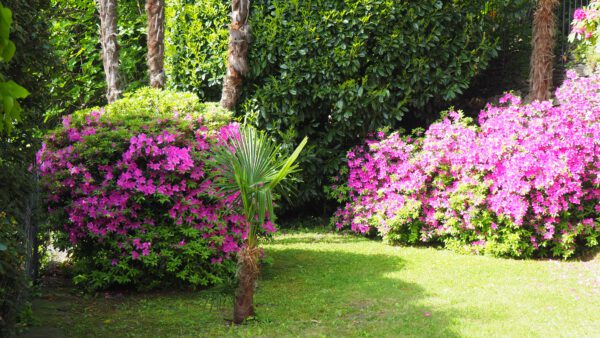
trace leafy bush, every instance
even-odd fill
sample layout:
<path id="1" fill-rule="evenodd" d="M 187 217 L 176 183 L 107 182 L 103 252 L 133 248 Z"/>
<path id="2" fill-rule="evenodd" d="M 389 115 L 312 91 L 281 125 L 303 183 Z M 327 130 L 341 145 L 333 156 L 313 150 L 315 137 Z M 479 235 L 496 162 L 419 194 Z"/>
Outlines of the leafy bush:
<path id="1" fill-rule="evenodd" d="M 63 125 L 50 133 L 38 155 L 38 166 L 45 186 L 54 228 L 62 237 L 62 246 L 71 250 L 79 272 L 75 280 L 93 289 L 124 285 L 146 288 L 177 282 L 197 286 L 211 284 L 232 273 L 235 264 L 228 259 L 239 249 L 240 241 L 247 235 L 243 216 L 236 214 L 232 196 L 219 194 L 208 177 L 212 169 L 208 162 L 211 147 L 222 143 L 235 125 L 229 123 L 231 115 L 214 104 L 200 104 L 195 94 L 166 92 L 145 88 L 102 109 L 88 109 L 63 118 Z"/>
<path id="2" fill-rule="evenodd" d="M 588 63 L 594 69 L 600 60 L 600 42 L 599 38 L 600 34 L 600 1 L 592 1 L 588 6 L 578 9 L 574 12 L 574 16 L 571 33 L 568 40 L 572 43 L 576 42 L 574 52 L 577 61 Z"/>
<path id="3" fill-rule="evenodd" d="M 597 246 L 600 233 L 600 143 L 600 76 L 578 79 L 574 73 L 568 73 L 569 78 L 556 94 L 559 103 L 556 107 L 549 101 L 521 105 L 518 98 L 508 95 L 500 101 L 508 104 L 502 107 L 489 107 L 479 116 L 479 126 L 455 111 L 430 127 L 423 137 L 402 137 L 397 133 L 366 142 L 368 146 L 348 152 L 348 184 L 336 189 L 341 198 L 348 198 L 346 206 L 337 212 L 335 221 L 338 228 L 349 225 L 353 231 L 365 233 L 373 229 L 391 243 L 443 242 L 446 246 L 455 250 L 513 257 L 552 256 L 570 257 L 581 246 Z"/>
<path id="4" fill-rule="evenodd" d="M 35 176 L 27 170 L 33 161 L 40 139 L 39 131 L 42 127 L 43 115 L 49 104 L 49 93 L 47 83 L 48 69 L 54 62 L 51 50 L 48 45 L 48 20 L 45 12 L 49 6 L 49 0 L 3 0 L 1 4 L 12 10 L 12 24 L 10 28 L 10 38 L 16 49 L 10 62 L 2 64 L 0 71 L 6 80 L 14 80 L 32 93 L 28 97 L 19 101 L 22 108 L 17 122 L 12 115 L 2 122 L 11 127 L 11 134 L 0 133 L 0 337 L 14 337 L 17 330 L 31 320 L 30 288 L 32 280 L 36 275 L 36 250 L 41 247 L 35 245 L 37 221 L 40 217 Z"/>
<path id="5" fill-rule="evenodd" d="M 0 106 L 0 133 L 5 132 L 10 132 L 15 121 L 19 120 L 22 109 L 18 100 L 26 98 L 29 94 L 27 90 L 12 80 L 6 81 L 4 75 L 0 74 L 0 100 L 2 104 Z M 9 35 L 13 21 L 11 9 L 4 7 L 0 2 L 0 62 L 9 62 L 13 57 L 16 50 L 15 44 L 10 40 Z"/>
<path id="6" fill-rule="evenodd" d="M 7 216 L 5 212 L 0 212 L 0 334 L 4 337 L 12 337 L 15 333 L 15 325 L 17 321 L 18 312 L 22 306 L 21 301 L 23 290 L 26 290 L 26 281 L 23 266 L 24 257 L 23 257 L 21 233 L 15 220 Z"/>
<path id="7" fill-rule="evenodd" d="M 169 78 L 168 85 L 175 90 L 196 92 L 202 100 L 219 101 L 221 93 L 222 81 L 226 71 L 226 53 L 229 34 L 227 28 L 229 22 L 230 2 L 221 0 L 208 0 L 198 3 L 188 0 L 167 0 L 166 12 L 165 61 L 166 72 Z"/>
<path id="8" fill-rule="evenodd" d="M 293 1 L 252 1 L 251 22 L 253 40 L 249 56 L 250 68 L 240 106 L 247 119 L 283 142 L 290 149 L 305 136 L 321 142 L 304 155 L 304 184 L 301 199 L 307 200 L 321 194 L 323 179 L 337 171 L 344 149 L 356 144 L 371 130 L 387 125 L 396 126 L 408 111 L 427 113 L 444 102 L 453 99 L 467 88 L 472 77 L 486 67 L 490 59 L 497 54 L 498 40 L 497 28 L 506 23 L 499 19 L 506 1 L 407 1 L 367 0 Z M 167 34 L 171 45 L 168 50 L 167 61 L 175 88 L 195 91 L 211 101 L 219 97 L 226 56 L 228 2 L 212 0 L 196 4 L 185 0 L 173 0 Z"/>
<path id="9" fill-rule="evenodd" d="M 494 22 L 498 24 L 494 29 L 494 35 L 500 37 L 500 51 L 498 56 L 491 61 L 487 68 L 475 76 L 467 91 L 451 103 L 458 107 L 464 107 L 467 114 L 471 113 L 476 114 L 481 110 L 482 106 L 478 108 L 478 104 L 470 99 L 494 97 L 511 90 L 527 90 L 528 86 L 532 48 L 532 22 L 533 10 L 538 2 L 529 0 L 513 0 L 505 2 L 501 10 L 495 9 L 490 13 L 494 18 Z M 435 121 L 439 116 L 432 116 L 430 122 Z"/>

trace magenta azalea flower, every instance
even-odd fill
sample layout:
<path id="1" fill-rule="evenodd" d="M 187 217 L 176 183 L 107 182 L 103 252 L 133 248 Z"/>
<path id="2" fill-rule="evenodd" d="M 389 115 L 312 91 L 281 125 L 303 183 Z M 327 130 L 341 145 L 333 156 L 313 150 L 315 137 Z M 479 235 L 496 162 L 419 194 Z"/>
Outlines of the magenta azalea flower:
<path id="1" fill-rule="evenodd" d="M 574 19 L 578 21 L 581 21 L 586 19 L 587 18 L 587 14 L 586 11 L 580 8 L 579 8 L 575 10 L 574 15 Z"/>

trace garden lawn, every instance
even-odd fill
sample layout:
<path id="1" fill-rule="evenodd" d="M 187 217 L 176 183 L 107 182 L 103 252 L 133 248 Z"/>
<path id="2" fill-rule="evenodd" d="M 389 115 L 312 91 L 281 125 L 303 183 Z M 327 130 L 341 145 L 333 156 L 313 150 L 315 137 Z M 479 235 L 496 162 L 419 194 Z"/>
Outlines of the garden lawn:
<path id="1" fill-rule="evenodd" d="M 265 254 L 273 263 L 263 267 L 255 300 L 258 317 L 243 326 L 232 326 L 226 321 L 232 317 L 231 302 L 215 296 L 213 291 L 179 292 L 81 297 L 53 288 L 43 291 L 42 297 L 34 302 L 34 316 L 38 322 L 25 336 L 89 336 L 114 337 L 141 336 L 145 337 L 192 336 L 417 336 L 422 337 L 489 336 L 600 336 L 600 259 L 583 262 L 540 261 L 522 261 L 456 254 L 452 252 L 430 248 L 391 247 L 377 241 L 335 234 L 297 232 L 279 235 L 265 247 Z"/>

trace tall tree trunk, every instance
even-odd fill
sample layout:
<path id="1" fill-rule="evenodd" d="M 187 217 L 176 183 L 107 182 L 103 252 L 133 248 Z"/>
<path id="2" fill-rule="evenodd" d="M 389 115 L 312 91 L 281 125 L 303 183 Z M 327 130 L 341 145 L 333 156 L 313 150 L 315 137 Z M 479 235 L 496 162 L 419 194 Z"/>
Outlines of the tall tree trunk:
<path id="1" fill-rule="evenodd" d="M 119 64 L 119 47 L 117 39 L 117 0 L 98 0 L 98 4 L 100 17 L 100 37 L 102 48 L 102 57 L 104 69 L 106 77 L 107 89 L 107 98 L 109 104 L 117 100 L 121 93 L 120 87 Z"/>
<path id="2" fill-rule="evenodd" d="M 150 85 L 155 88 L 164 88 L 165 84 L 164 61 L 164 12 L 165 4 L 164 0 L 146 0 L 146 10 L 148 23 L 147 32 L 147 46 L 148 50 L 147 57 L 147 61 L 149 69 Z"/>
<path id="3" fill-rule="evenodd" d="M 534 14 L 533 31 L 533 48 L 531 61 L 530 80 L 530 91 L 529 96 L 531 100 L 548 100 L 551 96 L 553 71 L 556 25 L 556 21 L 555 10 L 558 4 L 558 0 L 538 0 L 538 5 Z"/>
<path id="4" fill-rule="evenodd" d="M 253 297 L 256 283 L 258 278 L 259 272 L 258 260 L 259 256 L 259 249 L 255 247 L 246 246 L 242 248 L 238 254 L 238 287 L 236 291 L 234 307 L 234 316 L 233 320 L 235 324 L 240 324 L 249 317 L 254 316 Z"/>
<path id="5" fill-rule="evenodd" d="M 227 63 L 227 72 L 223 84 L 222 95 L 220 103 L 222 107 L 232 111 L 240 95 L 242 84 L 242 76 L 246 74 L 248 70 L 248 63 L 247 58 L 250 36 L 250 28 L 248 24 L 250 0 L 232 0 L 232 7 L 229 43 Z"/>

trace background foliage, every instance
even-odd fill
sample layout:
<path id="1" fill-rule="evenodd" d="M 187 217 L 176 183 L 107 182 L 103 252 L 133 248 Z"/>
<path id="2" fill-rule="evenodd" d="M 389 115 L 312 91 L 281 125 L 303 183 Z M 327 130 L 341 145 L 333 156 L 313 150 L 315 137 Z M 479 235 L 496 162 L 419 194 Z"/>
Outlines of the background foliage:
<path id="1" fill-rule="evenodd" d="M 18 224 L 13 218 L 9 218 L 4 212 L 0 212 L 0 334 L 4 337 L 9 337 L 14 335 L 14 331 L 15 325 L 18 320 L 18 313 L 23 307 L 23 292 L 26 288 L 27 284 L 23 271 L 24 253 L 20 244 L 23 240 Z"/>
<path id="2" fill-rule="evenodd" d="M 166 42 L 165 65 L 170 87 L 177 90 L 192 91 L 198 94 L 202 101 L 220 101 L 222 81 L 226 71 L 226 52 L 229 35 L 227 29 L 229 22 L 230 2 L 222 0 L 208 0 L 198 3 L 193 0 L 166 0 Z"/>
<path id="3" fill-rule="evenodd" d="M 0 334 L 10 336 L 14 323 L 18 320 L 15 316 L 27 310 L 28 290 L 28 278 L 35 276 L 37 259 L 35 251 L 37 240 L 35 233 L 40 214 L 36 177 L 27 170 L 34 161 L 34 155 L 39 145 L 43 127 L 44 114 L 51 105 L 49 83 L 55 61 L 49 42 L 49 24 L 50 2 L 46 0 L 2 0 L 3 5 L 12 10 L 13 20 L 10 38 L 15 44 L 15 53 L 10 63 L 1 65 L 1 72 L 7 80 L 12 79 L 28 90 L 31 94 L 21 102 L 22 109 L 20 120 L 14 125 L 11 134 L 0 134 L 0 215 L 1 242 L 7 246 L 6 250 L 0 253 L 3 268 L 2 309 L 0 314 L 7 325 Z"/>
<path id="4" fill-rule="evenodd" d="M 495 33 L 499 38 L 500 55 L 490 61 L 489 67 L 475 76 L 466 92 L 451 103 L 476 117 L 489 97 L 497 97 L 507 91 L 528 91 L 531 51 L 533 10 L 537 2 L 533 0 L 513 0 L 506 1 L 503 6 L 492 11 L 491 15 L 495 17 L 498 24 L 495 28 Z"/>
<path id="5" fill-rule="evenodd" d="M 13 123 L 19 119 L 22 109 L 18 100 L 26 97 L 30 94 L 27 90 L 11 80 L 5 81 L 4 76 L 0 73 L 0 103 L 0 133 L 5 132 L 9 132 L 12 128 Z M 16 50 L 15 44 L 11 41 L 9 36 L 12 26 L 12 10 L 3 6 L 0 2 L 0 62 L 7 63 L 12 59 Z"/>
<path id="6" fill-rule="evenodd" d="M 306 136 L 315 142 L 303 158 L 304 178 L 300 201 L 320 201 L 324 179 L 338 170 L 343 152 L 370 132 L 384 126 L 398 127 L 406 114 L 420 118 L 428 118 L 447 102 L 459 96 L 469 85 L 472 78 L 486 68 L 491 58 L 497 55 L 501 35 L 512 29 L 513 19 L 503 13 L 507 1 L 462 1 L 458 2 L 369 0 L 357 1 L 274 1 L 252 1 L 251 23 L 253 40 L 250 49 L 250 68 L 239 110 L 247 119 L 290 147 Z M 168 21 L 170 48 L 167 56 L 173 87 L 195 91 L 210 101 L 218 97 L 222 77 L 225 72 L 227 1 L 211 1 L 195 4 L 191 1 L 174 1 Z"/>
<path id="7" fill-rule="evenodd" d="M 101 46 L 99 39 L 99 19 L 95 1 L 67 0 L 51 0 L 52 8 L 51 46 L 58 60 L 58 64 L 54 70 L 55 74 L 60 75 L 51 77 L 51 89 L 53 104 L 52 109 L 47 112 L 48 116 L 58 116 L 71 113 L 76 110 L 105 103 L 106 86 L 104 72 L 100 55 Z M 146 48 L 146 16 L 144 8 L 145 0 L 118 1 L 118 40 L 120 47 L 120 68 L 121 81 L 124 92 L 131 91 L 142 86 L 147 83 Z"/>

